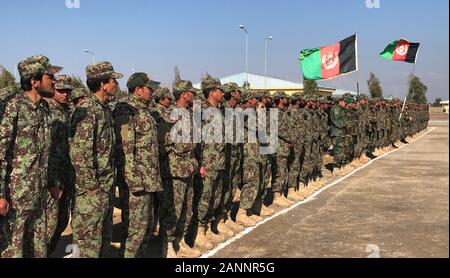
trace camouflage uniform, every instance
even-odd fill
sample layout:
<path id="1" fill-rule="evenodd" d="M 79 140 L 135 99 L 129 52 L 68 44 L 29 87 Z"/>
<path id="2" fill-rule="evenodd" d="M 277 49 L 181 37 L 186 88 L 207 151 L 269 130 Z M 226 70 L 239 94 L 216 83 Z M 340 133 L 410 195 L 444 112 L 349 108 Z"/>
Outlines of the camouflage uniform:
<path id="1" fill-rule="evenodd" d="M 114 152 L 115 138 L 112 114 L 106 103 L 101 101 L 92 92 L 73 113 L 71 125 L 70 154 L 76 174 L 76 179 L 75 183 L 76 191 L 75 203 L 72 220 L 73 234 L 73 243 L 78 245 L 81 257 L 94 257 L 103 256 L 110 243 L 112 228 L 112 216 L 115 178 L 114 161 Z M 100 62 L 86 68 L 88 78 L 97 78 L 108 77 L 116 79 L 123 77 L 123 75 L 115 72 L 110 62 Z"/>
<path id="2" fill-rule="evenodd" d="M 293 140 L 293 152 L 291 156 L 290 162 L 289 177 L 289 181 L 288 188 L 297 188 L 299 182 L 305 182 L 301 178 L 300 174 L 301 168 L 301 162 L 303 161 L 304 149 L 304 144 L 306 129 L 306 123 L 303 117 L 303 113 L 297 104 L 292 104 L 290 111 L 290 121 L 292 124 L 291 134 L 291 138 L 296 138 L 296 140 Z"/>
<path id="3" fill-rule="evenodd" d="M 62 232 L 65 230 L 69 221 L 70 205 L 73 201 L 74 195 L 74 173 L 69 154 L 69 141 L 68 143 L 70 124 L 70 110 L 68 105 L 63 106 L 53 99 L 46 99 L 48 103 L 51 112 L 50 119 L 50 144 L 48 178 L 48 188 L 55 187 L 63 192 L 60 200 L 56 200 L 49 194 L 47 201 L 47 205 L 45 210 L 47 222 L 47 234 L 49 241 L 49 254 L 55 249 Z M 64 75 L 56 77 L 55 90 L 72 90 L 71 80 L 70 76 Z"/>
<path id="4" fill-rule="evenodd" d="M 42 98 L 38 103 L 34 103 L 26 93 L 17 93 L 6 104 L 0 128 L 0 198 L 4 198 L 10 203 L 10 210 L 7 216 L 7 230 L 10 241 L 6 250 L 2 253 L 2 257 L 46 257 L 46 245 L 47 241 L 44 212 L 47 195 L 47 175 L 49 143 L 49 109 L 47 104 Z M 27 58 L 19 63 L 18 68 L 21 78 L 40 73 L 53 75 L 62 68 L 50 66 L 48 57 L 38 55 Z"/>
<path id="5" fill-rule="evenodd" d="M 220 141 L 216 139 L 214 132 L 215 127 L 222 124 L 222 131 L 224 130 L 223 123 L 224 123 L 223 112 L 215 113 L 213 117 L 207 119 L 203 113 L 210 108 L 214 109 L 218 107 L 213 106 L 206 100 L 202 105 L 202 142 L 200 146 L 201 157 L 200 162 L 200 166 L 206 167 L 206 175 L 199 184 L 195 184 L 195 199 L 194 210 L 198 209 L 196 213 L 198 223 L 204 227 L 211 221 L 219 221 L 223 216 L 222 196 L 223 192 L 223 186 L 225 170 L 225 145 L 222 137 Z M 213 88 L 218 88 L 222 90 L 221 84 L 219 80 L 208 75 L 202 81 L 202 90 Z M 210 140 L 213 142 L 207 142 L 204 140 Z M 220 111 L 216 109 L 215 112 Z"/>
<path id="6" fill-rule="evenodd" d="M 126 258 L 141 256 L 142 248 L 148 239 L 144 236 L 153 219 L 153 208 L 155 193 L 162 191 L 158 154 L 159 150 L 156 122 L 150 114 L 149 103 L 133 94 L 118 102 L 113 113 L 117 139 L 116 152 L 117 180 L 121 191 L 122 219 L 126 232 L 126 238 L 123 242 L 125 253 Z M 146 74 L 136 73 L 129 78 L 127 88 L 141 87 L 146 86 L 155 91 L 160 82 L 150 81 Z"/>
<path id="7" fill-rule="evenodd" d="M 341 168 L 343 165 L 345 157 L 344 148 L 344 144 L 346 132 L 346 128 L 345 113 L 344 109 L 338 104 L 340 103 L 335 103 L 331 109 L 330 115 L 331 123 L 332 123 L 331 130 L 331 136 L 333 144 L 334 168 Z"/>
<path id="8" fill-rule="evenodd" d="M 192 139 L 193 128 L 189 122 L 184 121 L 180 118 L 173 120 L 170 116 L 174 109 L 181 108 L 176 104 L 172 104 L 165 112 L 162 116 L 162 121 L 158 123 L 158 138 L 160 145 L 161 172 L 163 187 L 163 196 L 161 202 L 161 229 L 165 241 L 177 244 L 181 241 L 186 234 L 192 217 L 193 193 L 193 176 L 198 170 L 198 163 L 195 156 L 195 151 L 196 145 L 191 142 L 175 142 L 171 134 L 171 129 L 176 125 L 180 127 L 179 131 L 184 130 L 188 130 Z M 181 93 L 187 91 L 196 92 L 190 81 L 181 80 L 173 84 L 173 88 L 174 92 Z M 189 109 L 189 115 L 192 119 L 192 111 Z"/>

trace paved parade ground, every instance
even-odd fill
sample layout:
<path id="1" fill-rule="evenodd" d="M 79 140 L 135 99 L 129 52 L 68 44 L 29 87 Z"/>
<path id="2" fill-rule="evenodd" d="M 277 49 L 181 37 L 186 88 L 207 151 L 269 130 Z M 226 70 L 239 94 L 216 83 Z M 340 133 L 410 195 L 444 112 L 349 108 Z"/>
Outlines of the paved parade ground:
<path id="1" fill-rule="evenodd" d="M 381 157 L 353 174 L 343 178 L 329 187 L 325 186 L 314 197 L 282 214 L 269 219 L 244 235 L 220 246 L 207 255 L 214 257 L 232 257 L 261 258 L 276 257 L 280 258 L 327 257 L 449 257 L 449 136 L 448 116 L 431 117 L 428 133 L 411 143 Z"/>

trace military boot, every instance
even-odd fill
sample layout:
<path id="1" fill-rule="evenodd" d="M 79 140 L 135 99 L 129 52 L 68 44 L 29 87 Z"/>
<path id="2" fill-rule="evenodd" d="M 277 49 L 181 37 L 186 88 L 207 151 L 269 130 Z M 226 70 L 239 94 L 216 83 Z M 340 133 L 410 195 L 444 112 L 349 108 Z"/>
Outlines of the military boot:
<path id="1" fill-rule="evenodd" d="M 225 221 L 225 225 L 229 228 L 236 233 L 242 232 L 244 229 L 244 227 L 238 224 L 230 219 L 228 219 Z"/>
<path id="2" fill-rule="evenodd" d="M 301 196 L 295 191 L 295 188 L 290 188 L 289 187 L 288 192 L 287 198 L 290 200 L 295 202 L 296 201 L 302 200 L 305 198 Z"/>
<path id="3" fill-rule="evenodd" d="M 256 222 L 248 216 L 246 210 L 240 208 L 236 216 L 236 223 L 243 225 L 245 227 L 251 227 L 256 225 Z"/>
<path id="4" fill-rule="evenodd" d="M 290 203 L 287 203 L 283 197 L 282 199 L 282 194 L 279 192 L 275 192 L 274 195 L 273 204 L 274 204 L 282 208 L 286 208 L 290 206 Z"/>
<path id="5" fill-rule="evenodd" d="M 225 223 L 221 222 L 217 224 L 217 229 L 219 232 L 219 234 L 221 234 L 225 236 L 226 237 L 233 237 L 235 233 L 230 228 L 225 225 Z"/>
<path id="6" fill-rule="evenodd" d="M 177 255 L 180 258 L 197 258 L 201 256 L 201 252 L 198 250 L 187 245 L 184 240 L 182 240 L 179 245 L 180 248 L 179 249 Z"/>
<path id="7" fill-rule="evenodd" d="M 274 212 L 274 210 L 264 205 L 262 205 L 261 208 L 260 212 L 260 216 L 269 216 L 273 214 Z"/>
<path id="8" fill-rule="evenodd" d="M 263 217 L 259 216 L 255 214 L 253 214 L 249 217 L 252 219 L 257 223 L 263 221 Z"/>
<path id="9" fill-rule="evenodd" d="M 207 229 L 206 236 L 207 239 L 213 244 L 219 244 L 225 242 L 225 240 L 226 240 L 224 236 L 220 234 L 216 234 L 211 231 L 211 229 Z"/>
<path id="10" fill-rule="evenodd" d="M 167 243 L 167 247 L 166 258 L 177 258 L 177 254 L 175 250 L 174 249 L 172 242 L 168 242 L 170 243 Z"/>
<path id="11" fill-rule="evenodd" d="M 200 249 L 207 250 L 212 250 L 214 246 L 213 245 L 213 244 L 209 242 L 205 234 L 206 231 L 204 227 L 199 227 L 197 231 L 197 234 L 195 240 L 195 244 L 194 246 Z"/>

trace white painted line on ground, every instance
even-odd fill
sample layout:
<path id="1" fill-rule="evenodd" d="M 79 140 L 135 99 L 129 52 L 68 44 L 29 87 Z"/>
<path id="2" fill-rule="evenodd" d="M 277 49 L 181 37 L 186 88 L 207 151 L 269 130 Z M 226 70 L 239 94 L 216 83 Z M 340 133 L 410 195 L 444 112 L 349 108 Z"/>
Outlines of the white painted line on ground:
<path id="1" fill-rule="evenodd" d="M 245 235 L 249 233 L 259 226 L 264 224 L 280 215 L 284 214 L 301 205 L 313 201 L 315 197 L 325 190 L 337 184 L 351 176 L 357 172 L 365 168 L 374 162 L 394 152 L 399 150 L 404 147 L 409 145 L 414 142 L 418 140 L 429 133 L 437 127 L 433 127 L 423 134 L 416 138 L 412 141 L 386 153 L 372 160 L 360 167 L 355 169 L 351 172 L 327 185 L 320 189 L 304 200 L 297 203 L 276 213 L 253 226 L 246 229 L 240 233 L 229 239 L 223 243 L 219 244 L 217 247 L 212 250 L 201 256 L 201 258 L 208 258 L 215 255 L 218 252 L 235 241 L 239 239 Z"/>

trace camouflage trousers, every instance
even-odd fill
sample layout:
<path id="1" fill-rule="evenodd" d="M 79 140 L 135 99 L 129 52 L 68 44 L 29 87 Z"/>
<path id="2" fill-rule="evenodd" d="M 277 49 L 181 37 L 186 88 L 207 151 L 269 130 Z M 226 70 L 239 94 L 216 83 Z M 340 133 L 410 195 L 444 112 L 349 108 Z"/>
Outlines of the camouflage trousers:
<path id="1" fill-rule="evenodd" d="M 162 180 L 163 188 L 162 197 L 160 201 L 160 226 L 161 232 L 166 242 L 173 242 L 177 244 L 181 241 L 186 234 L 192 218 L 193 194 L 193 176 L 183 179 L 169 179 L 163 178 Z"/>
<path id="2" fill-rule="evenodd" d="M 353 160 L 354 156 L 354 139 L 352 135 L 346 135 L 344 141 L 344 163 L 345 165 L 349 163 Z"/>
<path id="3" fill-rule="evenodd" d="M 45 210 L 46 228 L 47 238 L 49 239 L 47 252 L 49 256 L 56 248 L 57 244 L 69 222 L 70 214 L 70 210 L 71 196 L 67 193 L 65 191 L 60 200 L 55 200 L 50 194 L 47 198 L 47 202 Z"/>
<path id="4" fill-rule="evenodd" d="M 313 144 L 312 140 L 306 140 L 304 144 L 304 151 L 303 160 L 301 163 L 301 170 L 300 174 L 302 179 L 302 181 L 306 182 L 310 179 L 313 169 L 314 162 L 313 153 Z"/>
<path id="5" fill-rule="evenodd" d="M 6 258 L 43 258 L 47 257 L 47 247 L 46 245 L 48 241 L 46 232 L 44 211 L 40 208 L 36 209 L 27 209 L 23 210 L 19 207 L 10 207 L 10 211 L 6 217 L 6 223 L 3 223 L 4 233 L 4 237 L 9 239 L 8 245 L 5 250 L 1 253 L 1 257 Z"/>
<path id="6" fill-rule="evenodd" d="M 84 192 L 77 195 L 75 199 L 74 210 L 72 216 L 73 244 L 79 248 L 81 258 L 94 258 L 107 256 L 112 238 L 112 227 L 113 199 L 114 195 L 110 192 L 105 192 L 101 189 L 96 192 Z"/>
<path id="7" fill-rule="evenodd" d="M 289 169 L 288 176 L 289 174 L 288 183 L 288 187 L 291 188 L 297 188 L 299 183 L 300 182 L 304 182 L 301 177 L 300 175 L 301 169 L 301 161 L 303 160 L 304 150 L 302 142 L 297 144 L 294 144 L 291 154 L 289 158 Z"/>
<path id="8" fill-rule="evenodd" d="M 130 193 L 128 190 L 121 195 L 122 211 L 122 219 L 125 232 L 124 238 L 122 241 L 121 248 L 125 258 L 134 258 L 141 257 L 144 248 L 150 237 L 150 232 L 149 230 L 152 226 L 154 219 L 153 215 L 154 211 L 154 203 L 155 193 Z"/>
<path id="9" fill-rule="evenodd" d="M 237 188 L 241 186 L 242 180 L 242 166 L 241 145 L 239 148 L 231 149 L 227 160 L 226 167 L 225 165 L 226 171 L 224 176 L 223 193 L 224 213 L 228 213 L 231 209 Z"/>
<path id="10" fill-rule="evenodd" d="M 312 141 L 312 170 L 311 174 L 312 176 L 316 176 L 318 172 L 320 172 L 321 167 L 323 163 L 323 154 L 321 150 L 320 140 L 318 138 Z"/>
<path id="11" fill-rule="evenodd" d="M 276 155 L 275 158 L 275 163 L 274 168 L 275 176 L 272 188 L 272 192 L 283 192 L 289 183 L 288 159 L 288 156 Z"/>
<path id="12" fill-rule="evenodd" d="M 244 144 L 243 169 L 243 179 L 240 200 L 240 208 L 247 210 L 252 208 L 257 198 L 260 193 L 260 176 L 259 153 L 259 144 L 255 143 Z"/>
<path id="13" fill-rule="evenodd" d="M 345 144 L 345 139 L 344 137 L 336 136 L 337 137 L 332 137 L 333 147 L 333 154 L 334 164 L 334 168 L 340 168 L 344 165 L 345 155 L 344 150 L 345 152 L 344 142 Z"/>
<path id="14" fill-rule="evenodd" d="M 198 183 L 194 187 L 194 209 L 196 217 L 196 221 L 201 225 L 205 226 L 209 224 L 210 221 L 219 220 L 223 215 L 223 189 L 224 177 L 225 171 L 220 171 L 210 170 L 207 174 L 203 179 L 197 179 Z"/>

